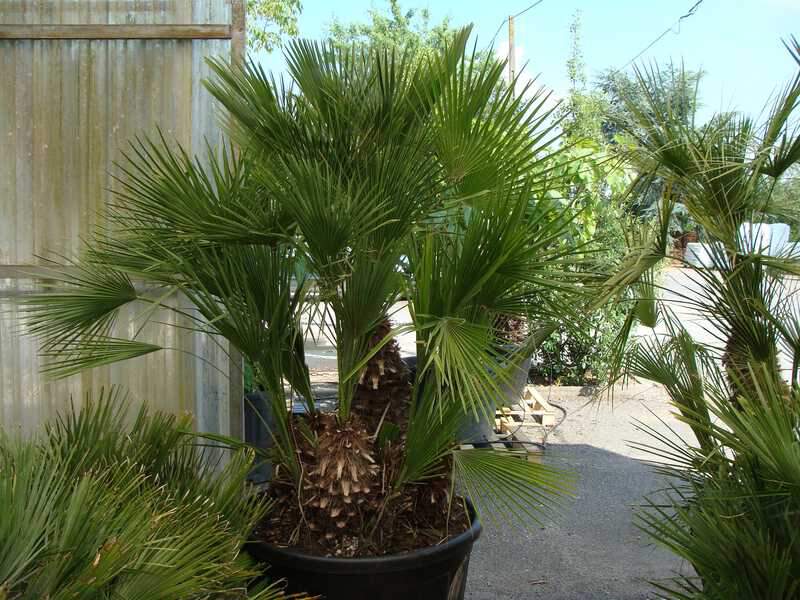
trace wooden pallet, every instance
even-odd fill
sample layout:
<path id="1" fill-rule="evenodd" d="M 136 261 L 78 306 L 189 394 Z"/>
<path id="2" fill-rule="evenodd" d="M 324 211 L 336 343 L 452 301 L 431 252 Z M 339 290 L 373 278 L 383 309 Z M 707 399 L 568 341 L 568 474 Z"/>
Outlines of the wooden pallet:
<path id="1" fill-rule="evenodd" d="M 521 408 L 501 407 L 496 411 L 494 427 L 496 435 L 505 437 L 483 443 L 469 443 L 461 444 L 460 449 L 490 450 L 507 452 L 529 462 L 542 463 L 543 446 L 532 442 L 524 429 L 525 425 L 551 427 L 556 423 L 556 410 L 548 404 L 532 386 L 526 386 L 525 393 L 520 400 Z"/>
<path id="2" fill-rule="evenodd" d="M 513 410 L 507 407 L 503 407 L 496 411 L 495 420 L 495 433 L 504 434 L 510 434 L 515 432 L 525 422 L 525 412 L 520 410 Z"/>
<path id="3" fill-rule="evenodd" d="M 556 411 L 536 390 L 533 386 L 526 386 L 521 402 L 524 403 L 525 410 L 520 410 L 504 407 L 497 410 L 495 417 L 495 433 L 502 434 L 512 434 L 520 429 L 523 424 L 539 425 L 545 427 L 553 427 L 556 422 Z"/>
<path id="4" fill-rule="evenodd" d="M 526 385 L 523 395 L 523 400 L 530 409 L 530 414 L 533 419 L 541 425 L 545 427 L 554 427 L 556 420 L 556 411 L 541 395 L 532 385 Z"/>

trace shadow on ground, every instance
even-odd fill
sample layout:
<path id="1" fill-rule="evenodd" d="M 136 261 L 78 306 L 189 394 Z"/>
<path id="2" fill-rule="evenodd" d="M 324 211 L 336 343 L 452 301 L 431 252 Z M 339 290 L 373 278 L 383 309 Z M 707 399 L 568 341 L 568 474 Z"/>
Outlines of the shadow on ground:
<path id="1" fill-rule="evenodd" d="M 556 444 L 547 447 L 547 462 L 577 474 L 576 497 L 567 503 L 559 521 L 527 533 L 512 523 L 502 527 L 486 522 L 482 536 L 473 549 L 466 600 L 522 600 L 533 599 L 566 600 L 612 599 L 617 600 L 637 600 L 656 597 L 648 580 L 670 578 L 682 564 L 667 551 L 654 545 L 635 525 L 634 509 L 639 506 L 644 495 L 663 487 L 663 480 L 641 461 L 589 445 L 581 444 Z"/>

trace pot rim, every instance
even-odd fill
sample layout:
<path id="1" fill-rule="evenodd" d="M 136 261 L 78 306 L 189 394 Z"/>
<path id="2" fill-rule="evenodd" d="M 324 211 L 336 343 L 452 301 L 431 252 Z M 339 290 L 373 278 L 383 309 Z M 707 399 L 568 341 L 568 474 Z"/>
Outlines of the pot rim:
<path id="1" fill-rule="evenodd" d="M 470 547 L 481 536 L 482 526 L 472 503 L 466 499 L 471 524 L 467 530 L 441 544 L 404 552 L 386 555 L 361 557 L 336 557 L 315 555 L 287 546 L 279 546 L 262 541 L 247 541 L 245 548 L 259 549 L 253 554 L 257 560 L 269 563 L 272 556 L 289 564 L 294 561 L 303 561 L 303 570 L 316 571 L 331 573 L 361 573 L 366 570 L 385 572 L 399 570 L 425 562 L 439 562 L 435 559 L 445 560 L 450 553 L 454 553 L 462 546 Z"/>

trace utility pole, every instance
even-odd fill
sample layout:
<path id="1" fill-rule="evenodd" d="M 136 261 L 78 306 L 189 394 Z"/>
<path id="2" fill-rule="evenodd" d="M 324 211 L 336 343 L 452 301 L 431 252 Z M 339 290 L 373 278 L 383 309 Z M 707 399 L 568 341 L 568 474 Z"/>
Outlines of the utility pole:
<path id="1" fill-rule="evenodd" d="M 508 16 L 508 32 L 509 36 L 508 43 L 508 58 L 509 80 L 509 85 L 512 85 L 516 74 L 515 55 L 515 29 L 514 16 Z"/>

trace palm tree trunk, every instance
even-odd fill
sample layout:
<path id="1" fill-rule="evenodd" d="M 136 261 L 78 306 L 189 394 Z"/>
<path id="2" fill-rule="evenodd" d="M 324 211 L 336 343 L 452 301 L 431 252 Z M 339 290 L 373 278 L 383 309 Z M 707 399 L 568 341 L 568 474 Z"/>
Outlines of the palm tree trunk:
<path id="1" fill-rule="evenodd" d="M 401 357 L 399 347 L 396 341 L 392 340 L 381 348 L 370 360 L 361 375 L 352 401 L 351 412 L 360 418 L 372 434 L 376 433 L 382 421 L 395 424 L 403 433 L 407 428 L 411 391 L 407 368 Z M 390 322 L 386 319 L 376 328 L 371 341 L 373 347 L 382 341 L 391 330 Z"/>

